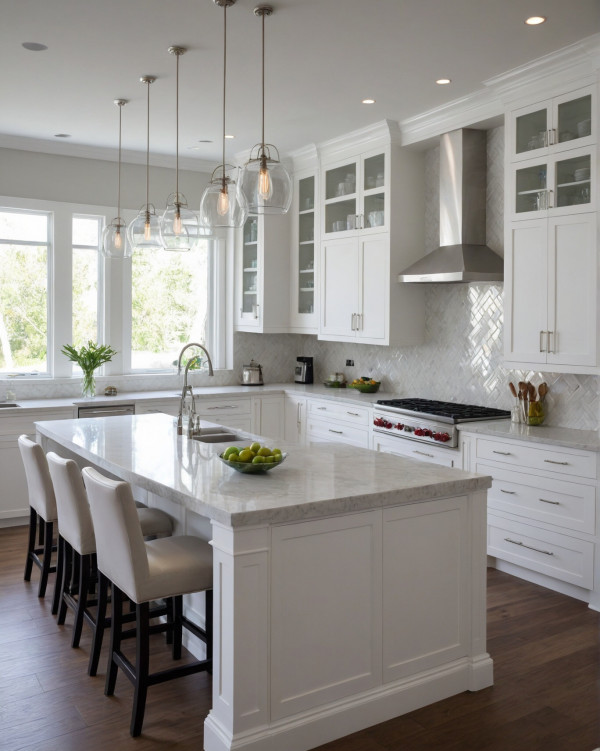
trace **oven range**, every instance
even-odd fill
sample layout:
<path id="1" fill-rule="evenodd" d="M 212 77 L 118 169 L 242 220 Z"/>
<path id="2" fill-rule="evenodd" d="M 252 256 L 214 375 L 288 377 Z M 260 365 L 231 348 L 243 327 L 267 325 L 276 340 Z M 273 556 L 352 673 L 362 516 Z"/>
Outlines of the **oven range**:
<path id="1" fill-rule="evenodd" d="M 373 431 L 403 439 L 432 443 L 449 448 L 455 448 L 458 444 L 457 423 L 510 418 L 510 411 L 457 403 L 415 398 L 401 398 L 403 399 L 378 400 L 374 406 Z"/>

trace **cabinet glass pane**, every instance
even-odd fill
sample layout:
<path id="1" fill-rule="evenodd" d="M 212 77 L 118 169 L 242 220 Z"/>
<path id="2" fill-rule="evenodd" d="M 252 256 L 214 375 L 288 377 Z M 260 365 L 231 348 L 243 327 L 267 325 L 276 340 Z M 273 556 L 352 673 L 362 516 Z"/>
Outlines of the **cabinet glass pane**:
<path id="1" fill-rule="evenodd" d="M 385 224 L 385 208 L 384 193 L 378 193 L 365 196 L 364 201 L 364 228 L 382 226 Z"/>
<path id="2" fill-rule="evenodd" d="M 301 314 L 310 314 L 314 312 L 314 292 L 315 288 L 314 267 L 314 244 L 310 243 L 303 243 L 299 249 L 299 272 L 298 287 L 299 291 L 298 298 L 298 312 Z"/>
<path id="3" fill-rule="evenodd" d="M 356 216 L 356 201 L 352 199 L 337 202 L 326 205 L 325 212 L 325 231 L 328 233 L 350 230 L 355 228 Z"/>
<path id="4" fill-rule="evenodd" d="M 591 94 L 577 99 L 559 104 L 558 109 L 558 121 L 557 126 L 559 143 L 590 136 L 591 132 Z"/>
<path id="5" fill-rule="evenodd" d="M 243 313 L 253 313 L 257 300 L 257 276 L 258 248 L 257 237 L 258 221 L 256 217 L 252 217 L 245 222 L 243 230 L 243 252 L 242 309 Z"/>
<path id="6" fill-rule="evenodd" d="M 312 242 L 314 239 L 314 211 L 304 213 L 299 216 L 299 242 Z"/>
<path id="7" fill-rule="evenodd" d="M 517 170 L 516 175 L 516 202 L 515 211 L 519 213 L 540 210 L 546 208 L 547 168 L 547 164 L 536 164 L 536 165 Z"/>
<path id="8" fill-rule="evenodd" d="M 381 154 L 365 159 L 364 164 L 364 178 L 363 190 L 367 190 L 379 187 L 383 187 L 385 182 L 385 154 Z"/>
<path id="9" fill-rule="evenodd" d="M 545 137 L 548 126 L 547 121 L 547 110 L 544 108 L 537 111 L 522 115 L 516 118 L 516 152 L 520 153 L 531 150 L 541 148 L 545 146 Z"/>
<path id="10" fill-rule="evenodd" d="M 306 178 L 299 180 L 298 188 L 299 198 L 299 211 L 314 210 L 315 182 L 314 175 Z"/>
<path id="11" fill-rule="evenodd" d="M 574 205 L 587 204 L 591 203 L 591 161 L 590 154 L 556 162 L 556 180 L 557 202 L 558 207 Z"/>
<path id="12" fill-rule="evenodd" d="M 354 194 L 356 191 L 356 164 L 353 163 L 326 171 L 325 199 L 328 200 L 337 197 Z"/>

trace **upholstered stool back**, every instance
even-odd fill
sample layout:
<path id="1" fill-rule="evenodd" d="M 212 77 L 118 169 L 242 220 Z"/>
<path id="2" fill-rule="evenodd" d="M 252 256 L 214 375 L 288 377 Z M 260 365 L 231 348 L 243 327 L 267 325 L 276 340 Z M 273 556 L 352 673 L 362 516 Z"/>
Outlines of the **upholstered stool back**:
<path id="1" fill-rule="evenodd" d="M 35 442 L 30 440 L 26 435 L 20 435 L 18 443 L 22 458 L 26 475 L 29 499 L 29 504 L 45 521 L 52 522 L 57 520 L 57 511 L 54 491 L 45 454 L 41 446 Z"/>
<path id="2" fill-rule="evenodd" d="M 49 470 L 55 492 L 60 531 L 60 535 L 81 555 L 88 555 L 96 552 L 96 543 L 93 524 L 86 491 L 78 465 L 73 460 L 64 458 L 50 451 L 47 455 Z"/>

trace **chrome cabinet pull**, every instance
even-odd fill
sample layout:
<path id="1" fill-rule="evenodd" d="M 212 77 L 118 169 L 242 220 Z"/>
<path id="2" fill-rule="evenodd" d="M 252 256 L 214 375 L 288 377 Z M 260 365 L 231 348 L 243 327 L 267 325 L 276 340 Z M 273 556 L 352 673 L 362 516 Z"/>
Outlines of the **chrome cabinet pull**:
<path id="1" fill-rule="evenodd" d="M 253 305 L 254 317 L 256 319 L 258 319 L 259 316 L 258 313 L 259 304 L 258 303 L 254 303 Z"/>
<path id="2" fill-rule="evenodd" d="M 569 464 L 569 462 L 564 461 L 559 461 L 544 459 L 546 460 L 542 460 L 546 463 L 549 463 L 564 466 L 568 466 Z"/>
<path id="3" fill-rule="evenodd" d="M 513 495 L 517 494 L 516 493 L 516 491 L 511 491 L 503 489 L 500 489 L 500 492 L 503 493 Z"/>
<path id="4" fill-rule="evenodd" d="M 547 334 L 547 352 L 550 353 L 556 353 L 555 350 L 555 332 L 553 331 L 548 331 Z M 550 336 L 554 337 L 553 338 L 553 346 L 551 350 L 550 346 Z"/>
<path id="5" fill-rule="evenodd" d="M 428 457 L 430 458 L 434 458 L 434 455 L 421 451 L 417 450 L 413 450 L 413 453 Z"/>
<path id="6" fill-rule="evenodd" d="M 300 428 L 302 423 L 301 412 L 302 403 L 298 403 L 297 406 L 297 424 L 298 428 Z"/>
<path id="7" fill-rule="evenodd" d="M 501 455 L 505 456 L 509 456 L 512 455 L 511 452 L 497 451 L 499 450 L 492 450 L 492 453 Z"/>
<path id="8" fill-rule="evenodd" d="M 317 410 L 321 410 L 326 411 L 328 407 L 322 406 L 316 408 Z"/>
<path id="9" fill-rule="evenodd" d="M 504 538 L 505 541 L 514 544 L 546 555 L 553 556 L 554 552 L 536 548 L 532 546 L 527 545 L 520 541 L 516 541 L 509 538 Z"/>
<path id="10" fill-rule="evenodd" d="M 539 501 L 549 504 L 556 505 L 560 505 L 560 502 L 555 501 L 546 499 L 544 498 L 539 498 Z"/>
<path id="11" fill-rule="evenodd" d="M 543 342 L 544 334 L 547 334 L 548 332 L 540 330 L 539 347 L 540 354 L 541 353 L 546 351 L 548 351 L 543 348 Z"/>
<path id="12" fill-rule="evenodd" d="M 552 200 L 551 200 L 553 192 L 552 190 L 548 190 L 546 194 L 547 196 L 547 200 L 546 209 L 549 209 L 554 208 Z"/>
<path id="13" fill-rule="evenodd" d="M 328 428 L 329 432 L 337 434 L 343 434 L 343 431 L 339 430 L 329 429 Z"/>
<path id="14" fill-rule="evenodd" d="M 355 318 L 356 314 L 352 313 L 354 314 L 351 314 L 351 329 L 352 331 L 356 330 L 355 327 Z"/>
<path id="15" fill-rule="evenodd" d="M 207 411 L 212 410 L 231 409 L 235 409 L 237 405 L 218 405 L 214 406 L 209 406 L 205 407 L 206 412 Z"/>
<path id="16" fill-rule="evenodd" d="M 347 411 L 347 414 L 353 416 L 360 416 L 359 413 L 358 413 Z"/>
<path id="17" fill-rule="evenodd" d="M 357 314 L 357 331 L 362 329 L 363 327 L 363 314 Z"/>

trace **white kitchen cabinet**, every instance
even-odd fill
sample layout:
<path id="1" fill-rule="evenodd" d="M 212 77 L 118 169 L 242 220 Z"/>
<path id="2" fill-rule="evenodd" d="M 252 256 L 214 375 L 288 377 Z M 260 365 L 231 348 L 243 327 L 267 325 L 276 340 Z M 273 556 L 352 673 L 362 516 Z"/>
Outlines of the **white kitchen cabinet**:
<path id="1" fill-rule="evenodd" d="M 177 396 L 169 399 L 152 400 L 144 401 L 136 401 L 135 408 L 135 414 L 149 414 L 162 413 L 174 416 L 178 415 L 180 400 Z"/>
<path id="2" fill-rule="evenodd" d="M 294 191 L 292 209 L 291 277 L 290 314 L 290 331 L 294 333 L 318 333 L 318 268 L 319 224 L 318 175 L 316 169 L 297 171 L 294 176 Z"/>
<path id="3" fill-rule="evenodd" d="M 493 476 L 493 484 L 488 493 L 488 555 L 493 557 L 498 568 L 586 601 L 598 601 L 598 581 L 594 570 L 597 542 L 597 496 L 598 456 L 595 452 L 476 434 L 468 436 L 470 444 L 470 471 Z"/>
<path id="4" fill-rule="evenodd" d="M 359 138 L 355 135 L 348 143 L 336 142 L 322 149 L 322 209 L 319 271 L 320 305 L 318 338 L 326 340 L 400 346 L 422 342 L 424 321 L 423 289 L 418 285 L 398 284 L 397 274 L 420 257 L 424 248 L 424 227 L 413 219 L 424 212 L 424 156 L 402 149 L 397 131 L 387 120 Z"/>
<path id="5" fill-rule="evenodd" d="M 597 141 L 596 88 L 591 86 L 564 93 L 558 96 L 509 111 L 507 119 L 508 125 L 508 151 L 511 161 L 515 161 L 549 155 L 579 147 L 587 147 Z"/>
<path id="6" fill-rule="evenodd" d="M 314 399 L 308 399 L 307 412 L 306 442 L 310 445 L 321 442 L 341 442 L 369 449 L 371 416 L 372 412 L 371 407 L 356 405 L 348 403 L 335 403 L 328 400 Z"/>
<path id="7" fill-rule="evenodd" d="M 509 223 L 505 246 L 505 361 L 512 367 L 527 368 L 538 365 L 548 365 L 558 372 L 595 372 L 598 364 L 598 289 L 597 226 L 595 212 L 515 222 Z"/>
<path id="8" fill-rule="evenodd" d="M 372 446 L 373 450 L 413 459 L 420 461 L 442 465 L 448 467 L 461 467 L 461 455 L 459 450 L 455 449 L 446 449 L 405 439 L 392 437 L 373 432 L 373 441 Z"/>
<path id="9" fill-rule="evenodd" d="M 252 397 L 252 413 L 253 417 L 252 428 L 252 432 L 270 439 L 277 441 L 284 439 L 284 394 L 270 394 Z"/>
<path id="10" fill-rule="evenodd" d="M 235 330 L 263 333 L 276 333 L 287 332 L 289 327 L 289 291 L 287 283 L 290 271 L 289 234 L 289 220 L 287 215 L 263 215 L 249 217 L 242 228 L 236 234 L 235 271 L 236 278 L 235 289 L 236 298 L 235 315 Z"/>
<path id="11" fill-rule="evenodd" d="M 74 408 L 50 409 L 28 410 L 19 414 L 5 414 L 0 417 L 0 476 L 2 484 L 0 495 L 0 526 L 19 520 L 24 524 L 29 515 L 29 499 L 26 479 L 18 443 L 18 437 L 24 433 L 35 440 L 35 421 L 70 419 L 74 417 Z"/>
<path id="12" fill-rule="evenodd" d="M 232 428 L 236 428 L 250 432 L 252 429 L 252 420 L 251 397 L 247 396 L 233 397 L 222 397 L 216 398 L 199 396 L 196 394 L 195 406 L 197 415 L 201 418 L 217 424 Z"/>
<path id="13" fill-rule="evenodd" d="M 305 445 L 306 435 L 306 419 L 307 401 L 306 397 L 294 394 L 286 393 L 284 403 L 284 437 L 286 442 L 301 445 Z"/>

